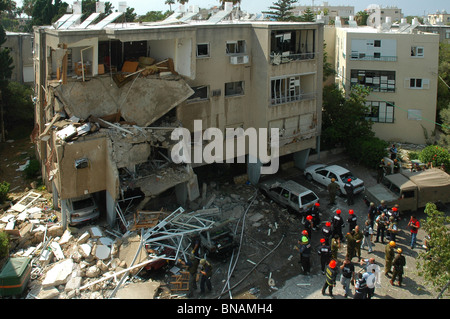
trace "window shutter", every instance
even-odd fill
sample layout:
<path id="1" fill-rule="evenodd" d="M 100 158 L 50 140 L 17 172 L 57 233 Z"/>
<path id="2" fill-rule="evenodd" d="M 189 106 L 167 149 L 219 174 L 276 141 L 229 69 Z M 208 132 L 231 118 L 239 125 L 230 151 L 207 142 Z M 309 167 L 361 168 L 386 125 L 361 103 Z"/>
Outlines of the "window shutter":
<path id="1" fill-rule="evenodd" d="M 404 85 L 405 88 L 410 88 L 410 79 L 412 78 L 405 78 Z"/>
<path id="2" fill-rule="evenodd" d="M 430 80 L 428 79 L 423 79 L 422 84 L 423 89 L 429 89 L 430 87 Z"/>

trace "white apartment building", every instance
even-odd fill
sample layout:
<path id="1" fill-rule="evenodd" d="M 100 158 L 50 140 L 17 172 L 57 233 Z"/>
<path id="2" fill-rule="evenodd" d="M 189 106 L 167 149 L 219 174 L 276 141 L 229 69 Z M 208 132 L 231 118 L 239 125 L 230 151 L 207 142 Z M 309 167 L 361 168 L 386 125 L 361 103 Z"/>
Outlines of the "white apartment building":
<path id="1" fill-rule="evenodd" d="M 425 33 L 410 28 L 396 30 L 366 27 L 352 27 L 325 28 L 325 37 L 330 43 L 327 48 L 334 57 L 335 69 L 337 73 L 336 80 L 340 87 L 347 91 L 354 85 L 362 85 L 370 88 L 371 92 L 367 99 L 368 114 L 366 118 L 374 122 L 373 129 L 377 137 L 387 141 L 391 141 L 422 144 L 432 135 L 435 128 L 438 69 L 439 36 L 435 34 Z"/>
<path id="2" fill-rule="evenodd" d="M 309 8 L 315 15 L 319 15 L 321 13 L 325 15 L 330 19 L 333 19 L 338 16 L 342 18 L 347 18 L 355 15 L 355 11 L 354 6 L 335 6 L 329 5 L 329 3 L 324 1 L 321 5 L 299 5 L 294 7 L 293 12 L 294 16 L 299 16 L 303 15 L 306 9 Z"/>

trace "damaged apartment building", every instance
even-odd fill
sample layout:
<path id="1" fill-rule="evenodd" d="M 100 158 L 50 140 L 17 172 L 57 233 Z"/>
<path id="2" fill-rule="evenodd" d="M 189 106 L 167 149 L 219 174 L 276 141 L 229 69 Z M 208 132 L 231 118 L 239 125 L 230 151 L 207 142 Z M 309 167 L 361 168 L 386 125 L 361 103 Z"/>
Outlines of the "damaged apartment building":
<path id="1" fill-rule="evenodd" d="M 111 227 L 117 223 L 121 203 L 133 194 L 139 193 L 149 200 L 170 189 L 174 189 L 179 203 L 183 204 L 199 197 L 198 179 L 194 171 L 207 163 L 175 164 L 171 159 L 171 150 L 177 142 L 171 139 L 171 132 L 179 126 L 194 132 L 194 120 L 201 120 L 203 130 L 212 127 L 223 131 L 227 128 L 278 128 L 280 133 L 279 157 L 289 156 L 299 168 L 305 166 L 310 150 L 318 148 L 321 123 L 323 50 L 323 25 L 319 23 L 285 23 L 259 20 L 250 15 L 238 17 L 227 5 L 226 10 L 217 12 L 206 20 L 198 20 L 198 11 L 178 11 L 164 21 L 149 23 L 113 23 L 121 13 L 114 13 L 97 23 L 92 17 L 80 22 L 81 15 L 66 15 L 51 26 L 34 27 L 36 120 L 33 138 L 36 143 L 44 180 L 53 193 L 54 201 L 60 201 L 64 221 L 67 201 L 93 193 L 102 203 L 104 216 Z M 249 180 L 254 184 L 259 181 L 262 161 L 250 162 L 247 157 L 247 171 Z M 208 141 L 203 141 L 202 147 L 206 146 Z"/>

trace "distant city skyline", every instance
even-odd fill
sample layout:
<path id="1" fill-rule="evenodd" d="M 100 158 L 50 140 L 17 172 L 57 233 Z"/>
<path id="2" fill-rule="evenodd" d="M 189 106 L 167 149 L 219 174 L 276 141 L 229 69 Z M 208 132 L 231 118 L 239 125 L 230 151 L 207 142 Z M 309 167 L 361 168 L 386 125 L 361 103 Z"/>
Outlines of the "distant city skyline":
<path id="1" fill-rule="evenodd" d="M 306 1 L 298 1 L 296 5 L 311 5 L 319 6 L 326 2 L 331 6 L 354 6 L 356 13 L 365 9 L 372 4 L 377 4 L 383 7 L 391 6 L 395 6 L 402 9 L 402 13 L 406 16 L 420 16 L 434 13 L 438 10 L 440 11 L 445 10 L 450 13 L 450 6 L 448 0 L 418 1 L 420 0 L 389 0 L 385 1 L 369 0 L 330 0 L 326 1 L 312 0 Z M 169 10 L 169 5 L 165 4 L 166 0 L 134 0 L 132 1 L 126 1 L 128 6 L 135 9 L 135 13 L 139 15 L 143 15 L 150 11 L 165 11 Z M 263 11 L 270 11 L 269 7 L 273 5 L 278 0 L 242 0 L 241 9 L 250 13 L 260 13 Z M 201 8 L 209 8 L 220 5 L 220 0 L 190 0 L 185 6 L 197 5 Z M 114 8 L 118 9 L 120 0 L 110 0 Z M 175 5 L 172 5 L 172 10 L 178 8 L 180 4 L 175 0 Z M 17 0 L 17 6 L 21 6 L 23 1 Z M 71 5 L 74 1 L 64 0 Z"/>

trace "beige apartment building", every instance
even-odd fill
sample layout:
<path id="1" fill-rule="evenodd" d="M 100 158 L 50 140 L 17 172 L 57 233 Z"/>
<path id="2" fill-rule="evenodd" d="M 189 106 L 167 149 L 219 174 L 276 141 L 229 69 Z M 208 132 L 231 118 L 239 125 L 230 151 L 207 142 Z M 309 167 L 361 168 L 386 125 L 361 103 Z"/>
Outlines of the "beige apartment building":
<path id="1" fill-rule="evenodd" d="M 32 85 L 34 81 L 34 74 L 33 51 L 33 35 L 29 33 L 24 33 L 12 32 L 6 31 L 6 40 L 2 47 L 10 49 L 10 55 L 12 56 L 14 68 L 11 76 L 11 80 L 17 82 L 24 84 Z"/>
<path id="2" fill-rule="evenodd" d="M 174 146 L 178 144 L 171 135 L 176 127 L 188 129 L 193 138 L 189 146 L 207 147 L 209 141 L 195 141 L 195 121 L 199 120 L 203 129 L 217 128 L 224 132 L 226 128 L 279 128 L 279 157 L 291 156 L 298 167 L 304 167 L 311 149 L 318 149 L 321 123 L 323 47 L 323 25 L 316 23 L 283 23 L 252 20 L 231 20 L 229 11 L 220 11 L 207 20 L 192 20 L 198 12 L 180 12 L 160 23 L 113 23 L 113 16 L 94 24 L 91 20 L 81 21 L 73 16 L 57 22 L 52 26 L 35 28 L 35 60 L 37 105 L 35 138 L 45 180 L 53 190 L 55 200 L 60 200 L 64 212 L 67 200 L 93 193 L 104 203 L 107 222 L 113 226 L 121 215 L 121 203 L 138 193 L 149 200 L 170 189 L 175 189 L 180 204 L 199 197 L 198 179 L 195 172 L 207 163 L 196 162 L 176 164 L 171 156 Z M 253 184 L 258 182 L 263 160 L 252 161 L 247 155 L 245 162 L 249 179 Z"/>
<path id="3" fill-rule="evenodd" d="M 450 23 L 450 14 L 445 10 L 439 11 L 439 9 L 436 13 L 427 15 L 428 21 L 433 25 L 449 25 Z"/>
<path id="4" fill-rule="evenodd" d="M 370 88 L 371 92 L 366 102 L 369 109 L 366 119 L 374 121 L 373 129 L 377 137 L 387 141 L 423 144 L 433 133 L 435 128 L 438 67 L 439 35 L 420 32 L 411 27 L 395 30 L 369 27 L 325 28 L 325 37 L 329 42 L 327 49 L 335 57 L 336 83 L 347 92 L 354 85 L 362 85 Z"/>

